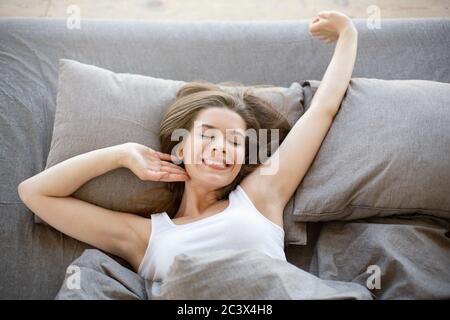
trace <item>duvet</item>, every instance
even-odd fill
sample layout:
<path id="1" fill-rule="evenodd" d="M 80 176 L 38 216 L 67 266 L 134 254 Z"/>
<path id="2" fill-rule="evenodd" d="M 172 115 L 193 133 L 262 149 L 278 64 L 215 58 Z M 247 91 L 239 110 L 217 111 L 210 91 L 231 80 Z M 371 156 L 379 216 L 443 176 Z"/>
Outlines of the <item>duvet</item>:
<path id="1" fill-rule="evenodd" d="M 263 253 L 253 250 L 220 250 L 212 253 L 191 255 L 183 254 L 176 256 L 166 278 L 163 282 L 154 282 L 144 279 L 106 254 L 96 249 L 88 249 L 68 267 L 64 282 L 55 299 L 135 299 L 170 300 L 187 299 L 201 300 L 220 299 L 224 300 L 235 299 L 261 300 L 298 299 L 372 299 L 372 294 L 365 287 L 355 283 L 320 279 L 286 261 L 272 258 Z"/>

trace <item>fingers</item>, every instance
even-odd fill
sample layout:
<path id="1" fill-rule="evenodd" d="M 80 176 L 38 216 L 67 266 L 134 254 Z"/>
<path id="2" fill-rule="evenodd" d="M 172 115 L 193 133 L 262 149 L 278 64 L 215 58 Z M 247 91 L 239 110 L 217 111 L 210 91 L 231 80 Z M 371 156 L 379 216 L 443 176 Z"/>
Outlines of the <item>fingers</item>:
<path id="1" fill-rule="evenodd" d="M 143 180 L 158 181 L 170 182 L 179 181 L 186 181 L 190 180 L 189 174 L 185 173 L 172 173 L 164 171 L 158 171 L 158 172 L 148 169 L 146 172 L 145 179 Z"/>
<path id="2" fill-rule="evenodd" d="M 160 159 L 175 162 L 179 162 L 180 160 L 180 159 L 173 155 L 160 152 L 156 151 L 158 152 L 156 152 Z"/>
<path id="3" fill-rule="evenodd" d="M 186 172 L 183 168 L 168 162 L 162 161 L 162 166 L 161 164 L 160 171 L 162 171 L 172 173 L 184 174 Z"/>
<path id="4" fill-rule="evenodd" d="M 320 33 L 318 34 L 314 34 L 313 36 L 318 39 L 323 41 L 327 39 L 334 39 L 334 36 L 331 34 L 324 33 Z"/>
<path id="5" fill-rule="evenodd" d="M 331 13 L 328 11 L 320 11 L 318 14 L 319 17 L 322 18 L 329 18 L 329 17 Z"/>
<path id="6" fill-rule="evenodd" d="M 324 20 L 317 20 L 319 21 L 315 22 L 309 26 L 309 30 L 311 33 L 318 32 L 324 29 L 324 24 L 325 26 L 327 22 Z"/>
<path id="7" fill-rule="evenodd" d="M 327 31 L 321 30 L 319 31 L 312 32 L 310 33 L 314 36 L 333 36 L 333 33 Z"/>
<path id="8" fill-rule="evenodd" d="M 161 165 L 156 168 L 155 167 L 153 172 L 158 172 L 162 174 L 160 181 L 184 181 L 189 180 L 189 177 L 185 169 L 172 163 L 165 161 L 161 161 Z"/>
<path id="9" fill-rule="evenodd" d="M 328 43 L 326 44 L 334 42 L 336 39 L 333 37 L 325 36 L 321 36 L 323 37 L 318 37 L 318 39 L 325 43 Z"/>
<path id="10" fill-rule="evenodd" d="M 327 30 L 321 29 L 322 30 L 314 31 L 314 29 L 311 33 L 313 36 L 321 40 L 331 39 L 332 42 L 338 38 L 334 32 L 331 32 Z"/>
<path id="11" fill-rule="evenodd" d="M 324 40 L 330 38 L 330 36 L 326 34 L 320 34 L 322 35 L 318 35 L 317 38 L 321 40 Z"/>
<path id="12" fill-rule="evenodd" d="M 166 161 L 162 160 L 159 161 L 159 162 L 161 166 L 165 166 L 169 167 L 174 168 L 182 169 L 182 167 L 178 165 L 171 162 Z"/>
<path id="13" fill-rule="evenodd" d="M 168 174 L 165 172 L 156 172 L 148 169 L 146 172 L 145 179 L 142 180 L 159 181 L 164 177 Z"/>
<path id="14" fill-rule="evenodd" d="M 159 181 L 168 182 L 184 181 L 188 181 L 190 178 L 187 174 L 182 174 L 168 173 L 162 177 Z"/>

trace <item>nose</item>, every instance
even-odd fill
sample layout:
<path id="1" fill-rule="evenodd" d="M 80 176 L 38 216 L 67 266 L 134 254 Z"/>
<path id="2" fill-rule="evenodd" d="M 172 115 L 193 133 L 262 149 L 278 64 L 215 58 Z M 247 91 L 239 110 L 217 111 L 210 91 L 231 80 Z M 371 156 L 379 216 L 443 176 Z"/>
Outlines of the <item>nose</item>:
<path id="1" fill-rule="evenodd" d="M 225 153 L 224 144 L 223 139 L 215 139 L 212 141 L 211 150 L 214 152 L 219 152 Z"/>

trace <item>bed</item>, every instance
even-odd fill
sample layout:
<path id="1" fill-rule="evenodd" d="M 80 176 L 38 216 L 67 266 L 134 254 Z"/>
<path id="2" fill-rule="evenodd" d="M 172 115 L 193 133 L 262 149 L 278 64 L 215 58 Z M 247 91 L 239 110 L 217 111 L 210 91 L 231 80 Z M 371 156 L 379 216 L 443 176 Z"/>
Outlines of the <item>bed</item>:
<path id="1" fill-rule="evenodd" d="M 4 18 L 0 20 L 0 128 L 1 132 L 0 167 L 0 299 L 48 299 L 61 298 L 150 299 L 158 297 L 151 283 L 138 279 L 127 267 L 126 263 L 62 234 L 46 225 L 35 223 L 32 212 L 22 203 L 17 192 L 19 182 L 43 170 L 49 152 L 55 111 L 59 59 L 66 58 L 100 66 L 118 72 L 139 74 L 187 81 L 200 78 L 215 82 L 234 80 L 249 84 L 273 84 L 287 86 L 296 81 L 320 80 L 331 58 L 333 46 L 321 44 L 309 35 L 307 29 L 308 21 L 262 22 L 163 22 L 82 20 L 80 29 L 68 29 L 64 19 Z M 313 276 L 334 290 L 334 295 L 285 295 L 278 296 L 288 298 L 330 298 L 419 299 L 450 299 L 450 240 L 448 219 L 417 213 L 409 215 L 367 218 L 349 221 L 345 220 L 306 222 L 307 243 L 303 245 L 290 243 L 286 249 L 290 269 L 278 277 L 279 282 L 294 274 L 301 279 Z M 420 79 L 450 83 L 450 19 L 383 19 L 381 29 L 370 29 L 362 19 L 354 20 L 359 34 L 359 50 L 353 76 L 383 79 Z M 104 286 L 92 288 L 92 294 L 78 295 L 67 291 L 67 281 L 71 274 L 70 267 L 78 263 L 96 279 L 105 278 Z M 377 270 L 381 271 L 381 283 L 369 279 Z M 108 291 L 107 283 L 111 283 L 111 288 L 123 288 Z M 304 292 L 297 287 L 288 292 Z M 261 298 L 277 297 L 277 292 Z M 162 297 L 177 298 L 166 292 Z M 235 297 L 242 297 L 234 290 Z M 231 256 L 214 257 L 224 259 Z"/>

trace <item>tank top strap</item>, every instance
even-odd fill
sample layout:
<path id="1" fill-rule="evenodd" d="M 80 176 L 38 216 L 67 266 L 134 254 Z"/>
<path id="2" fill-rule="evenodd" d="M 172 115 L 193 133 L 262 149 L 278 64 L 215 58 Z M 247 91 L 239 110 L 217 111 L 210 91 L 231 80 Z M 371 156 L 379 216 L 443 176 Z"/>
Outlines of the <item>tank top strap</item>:
<path id="1" fill-rule="evenodd" d="M 160 213 L 156 213 L 151 215 L 152 227 L 152 231 L 153 233 L 153 229 L 156 233 L 164 232 L 162 231 L 173 228 L 173 224 L 171 222 L 170 218 L 165 211 Z"/>

